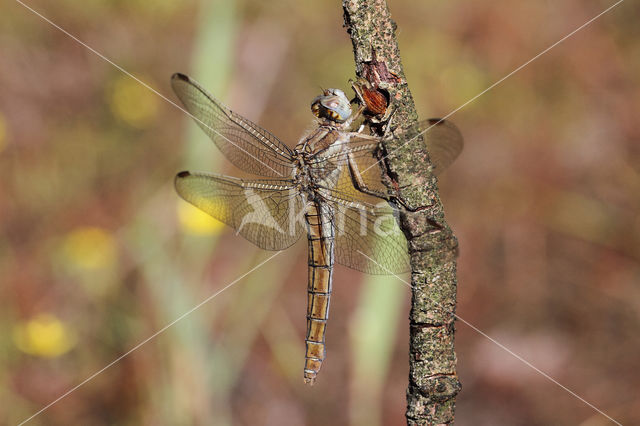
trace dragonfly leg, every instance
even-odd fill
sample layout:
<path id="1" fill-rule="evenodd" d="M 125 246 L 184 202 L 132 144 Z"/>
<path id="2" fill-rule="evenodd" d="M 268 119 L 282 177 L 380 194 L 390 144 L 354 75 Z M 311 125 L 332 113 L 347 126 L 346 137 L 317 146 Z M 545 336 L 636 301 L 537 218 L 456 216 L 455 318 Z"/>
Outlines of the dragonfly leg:
<path id="1" fill-rule="evenodd" d="M 353 153 L 347 153 L 347 160 L 352 181 L 353 186 L 359 191 L 372 196 L 383 199 L 393 204 L 398 204 L 410 211 L 415 211 L 415 209 L 411 207 L 402 200 L 389 194 L 389 193 L 372 189 L 368 187 L 362 175 L 352 154 Z"/>
<path id="2" fill-rule="evenodd" d="M 354 187 L 361 192 L 370 195 L 387 200 L 390 198 L 388 194 L 384 192 L 371 189 L 367 186 L 363 177 L 354 158 L 352 153 L 348 153 L 347 156 L 348 163 L 350 174 Z"/>
<path id="3" fill-rule="evenodd" d="M 359 131 L 356 132 L 351 132 L 347 133 L 347 135 L 356 137 L 360 139 L 366 140 L 370 140 L 378 142 L 382 139 L 379 136 L 371 135 L 366 134 Z"/>

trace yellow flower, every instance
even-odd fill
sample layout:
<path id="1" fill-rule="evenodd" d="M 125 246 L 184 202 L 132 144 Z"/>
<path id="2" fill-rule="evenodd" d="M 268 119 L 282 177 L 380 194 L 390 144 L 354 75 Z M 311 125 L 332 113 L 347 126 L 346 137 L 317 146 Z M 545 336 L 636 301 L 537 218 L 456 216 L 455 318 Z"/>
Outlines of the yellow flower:
<path id="1" fill-rule="evenodd" d="M 69 351 L 76 343 L 75 333 L 53 315 L 49 314 L 40 314 L 32 319 L 14 326 L 13 333 L 13 339 L 19 350 L 28 354 L 45 358 L 53 358 L 61 355 Z"/>
<path id="2" fill-rule="evenodd" d="M 158 100 L 157 95 L 152 92 L 137 81 L 126 75 L 123 75 L 118 77 L 112 85 L 108 97 L 109 105 L 114 116 L 135 128 L 144 128 L 151 124 L 157 116 L 158 106 Z"/>
<path id="3" fill-rule="evenodd" d="M 215 219 L 196 207 L 188 203 L 181 200 L 177 206 L 179 223 L 186 232 L 197 235 L 210 235 L 218 233 L 226 226 L 221 222 Z"/>
<path id="4" fill-rule="evenodd" d="M 66 258 L 76 266 L 85 269 L 99 269 L 109 267 L 115 263 L 117 255 L 117 249 L 114 237 L 106 231 L 100 228 L 90 227 L 83 227 L 75 230 L 68 234 L 63 244 L 63 252 Z"/>

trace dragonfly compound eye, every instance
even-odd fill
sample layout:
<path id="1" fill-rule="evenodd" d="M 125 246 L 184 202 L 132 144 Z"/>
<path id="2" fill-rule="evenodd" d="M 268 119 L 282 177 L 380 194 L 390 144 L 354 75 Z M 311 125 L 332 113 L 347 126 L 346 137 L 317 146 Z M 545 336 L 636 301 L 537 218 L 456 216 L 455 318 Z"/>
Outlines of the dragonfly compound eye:
<path id="1" fill-rule="evenodd" d="M 349 118 L 352 112 L 349 100 L 341 89 L 327 89 L 324 94 L 314 98 L 311 104 L 311 109 L 315 116 L 324 119 L 326 119 L 337 122 L 344 122 Z"/>

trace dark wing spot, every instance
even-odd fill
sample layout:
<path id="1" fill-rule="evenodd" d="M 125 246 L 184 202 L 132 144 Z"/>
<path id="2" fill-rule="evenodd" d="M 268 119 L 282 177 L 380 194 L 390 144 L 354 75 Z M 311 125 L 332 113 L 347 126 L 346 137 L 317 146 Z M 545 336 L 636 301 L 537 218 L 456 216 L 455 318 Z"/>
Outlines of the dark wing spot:
<path id="1" fill-rule="evenodd" d="M 177 80 L 177 79 L 185 81 L 185 82 L 189 82 L 190 81 L 189 77 L 184 74 L 180 73 L 174 73 L 171 78 L 173 80 Z"/>
<path id="2" fill-rule="evenodd" d="M 188 171 L 181 171 L 183 172 L 179 172 L 176 177 L 179 178 L 184 178 L 189 176 L 192 174 Z"/>
<path id="3" fill-rule="evenodd" d="M 444 124 L 445 120 L 440 118 L 431 118 L 427 120 L 430 125 L 440 125 Z"/>

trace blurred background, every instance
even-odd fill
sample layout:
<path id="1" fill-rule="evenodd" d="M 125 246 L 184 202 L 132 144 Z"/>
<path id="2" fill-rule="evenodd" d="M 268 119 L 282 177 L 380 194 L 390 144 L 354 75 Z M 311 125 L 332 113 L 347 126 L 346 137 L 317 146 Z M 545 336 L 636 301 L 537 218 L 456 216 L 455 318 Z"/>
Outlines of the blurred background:
<path id="1" fill-rule="evenodd" d="M 0 424 L 18 424 L 271 256 L 178 199 L 171 183 L 176 172 L 184 169 L 237 173 L 186 115 L 18 3 L 5 2 L 0 19 Z M 639 4 L 627 1 L 451 117 L 466 137 L 465 152 L 439 180 L 447 217 L 460 241 L 458 314 L 623 424 L 639 424 L 640 274 L 640 49 Z M 306 299 L 306 242 L 302 242 L 268 262 L 31 420 L 32 425 L 404 425 L 410 291 L 394 277 L 370 277 L 337 265 L 327 341 L 328 356 L 315 387 L 305 387 L 302 378 Z M 177 71 L 189 74 L 233 109 L 269 129 L 292 147 L 312 121 L 308 103 L 324 87 L 348 88 L 347 80 L 354 77 L 351 43 L 342 26 L 340 2 L 217 0 L 205 1 L 29 0 L 29 5 L 173 101 L 168 78 Z M 516 2 L 501 0 L 480 2 L 391 0 L 406 72 L 421 118 L 445 115 L 611 5 L 614 1 Z M 457 323 L 456 350 L 463 389 L 457 403 L 457 425 L 605 425 L 611 422 L 461 322 Z"/>

